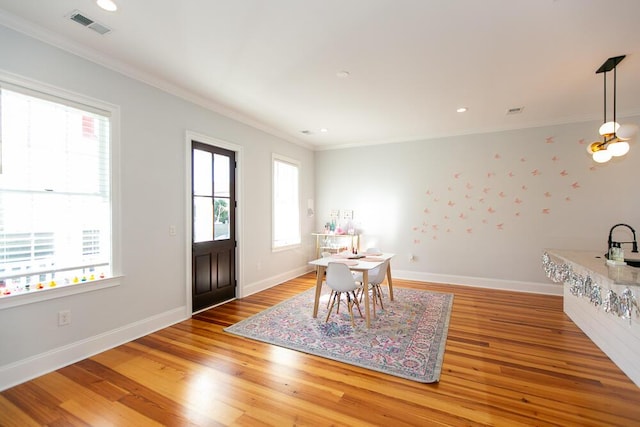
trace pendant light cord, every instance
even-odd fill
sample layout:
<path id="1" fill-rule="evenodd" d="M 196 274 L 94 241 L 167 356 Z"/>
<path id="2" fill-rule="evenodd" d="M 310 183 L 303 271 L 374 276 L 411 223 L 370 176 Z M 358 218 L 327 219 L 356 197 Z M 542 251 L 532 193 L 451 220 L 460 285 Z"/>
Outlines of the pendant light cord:
<path id="1" fill-rule="evenodd" d="M 607 121 L 607 111 L 606 106 L 607 102 L 607 88 L 606 71 L 603 72 L 604 92 L 604 109 L 603 107 L 604 114 L 603 123 L 606 123 Z"/>
<path id="2" fill-rule="evenodd" d="M 613 107 L 613 123 L 614 121 L 613 130 L 613 136 L 614 140 L 617 137 L 616 132 L 616 103 L 617 105 L 616 99 L 617 87 L 616 89 L 617 83 L 617 71 L 616 73 L 617 66 L 615 66 L 613 70 L 614 74 L 614 86 Z"/>

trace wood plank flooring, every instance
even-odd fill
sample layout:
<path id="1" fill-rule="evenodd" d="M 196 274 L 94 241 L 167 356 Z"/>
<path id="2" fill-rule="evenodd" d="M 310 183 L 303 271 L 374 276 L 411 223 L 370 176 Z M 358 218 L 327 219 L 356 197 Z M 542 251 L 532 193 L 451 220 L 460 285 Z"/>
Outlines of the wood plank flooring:
<path id="1" fill-rule="evenodd" d="M 455 294 L 442 373 L 439 384 L 422 384 L 226 334 L 223 328 L 314 286 L 314 274 L 309 274 L 257 294 L 202 312 L 193 318 L 7 390 L 0 394 L 0 426 L 186 426 L 331 426 L 475 426 L 484 425 L 507 426 L 640 426 L 640 389 L 619 370 L 562 312 L 562 298 L 467 287 L 394 280 L 395 286 L 427 289 Z"/>

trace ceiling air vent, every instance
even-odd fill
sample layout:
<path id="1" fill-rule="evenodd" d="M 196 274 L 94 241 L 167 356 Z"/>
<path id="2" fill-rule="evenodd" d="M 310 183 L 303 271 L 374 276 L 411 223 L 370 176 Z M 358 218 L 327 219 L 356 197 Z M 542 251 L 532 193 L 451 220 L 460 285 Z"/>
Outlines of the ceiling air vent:
<path id="1" fill-rule="evenodd" d="M 509 108 L 506 113 L 508 115 L 521 114 L 524 108 L 525 107 L 512 107 L 514 108 Z"/>
<path id="2" fill-rule="evenodd" d="M 112 31 L 111 29 L 101 24 L 86 16 L 79 11 L 75 10 L 69 14 L 71 20 L 93 30 L 98 33 L 102 35 L 106 34 Z"/>

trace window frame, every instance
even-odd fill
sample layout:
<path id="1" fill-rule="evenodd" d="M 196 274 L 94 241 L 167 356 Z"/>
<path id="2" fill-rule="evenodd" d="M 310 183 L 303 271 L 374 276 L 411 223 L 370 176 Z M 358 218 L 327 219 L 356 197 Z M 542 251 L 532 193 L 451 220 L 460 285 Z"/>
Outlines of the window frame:
<path id="1" fill-rule="evenodd" d="M 272 233 L 271 244 L 272 252 L 284 251 L 287 250 L 300 247 L 302 243 L 302 224 L 300 200 L 301 200 L 301 187 L 300 183 L 301 171 L 301 162 L 291 158 L 274 153 L 272 153 Z M 276 185 L 276 162 L 287 164 L 296 167 L 297 171 L 297 215 L 298 219 L 297 223 L 298 227 L 297 232 L 297 242 L 288 243 L 280 245 L 277 245 L 276 236 Z"/>
<path id="2" fill-rule="evenodd" d="M 0 86 L 39 98 L 84 109 L 94 112 L 99 111 L 109 114 L 110 137 L 109 146 L 109 169 L 111 228 L 111 277 L 74 285 L 69 285 L 43 289 L 39 291 L 0 297 L 0 310 L 7 308 L 75 295 L 120 285 L 122 280 L 121 243 L 121 223 L 120 210 L 121 206 L 120 177 L 120 107 L 116 105 L 91 97 L 35 80 L 5 72 L 0 69 Z"/>

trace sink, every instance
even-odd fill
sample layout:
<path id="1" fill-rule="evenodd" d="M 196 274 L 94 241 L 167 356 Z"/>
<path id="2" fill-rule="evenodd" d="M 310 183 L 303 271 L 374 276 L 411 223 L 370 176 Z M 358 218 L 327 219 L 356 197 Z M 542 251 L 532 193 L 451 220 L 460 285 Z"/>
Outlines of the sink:
<path id="1" fill-rule="evenodd" d="M 635 267 L 640 267 L 640 259 L 626 259 L 624 260 L 628 266 Z M 605 254 L 605 258 L 608 259 L 608 254 Z"/>

